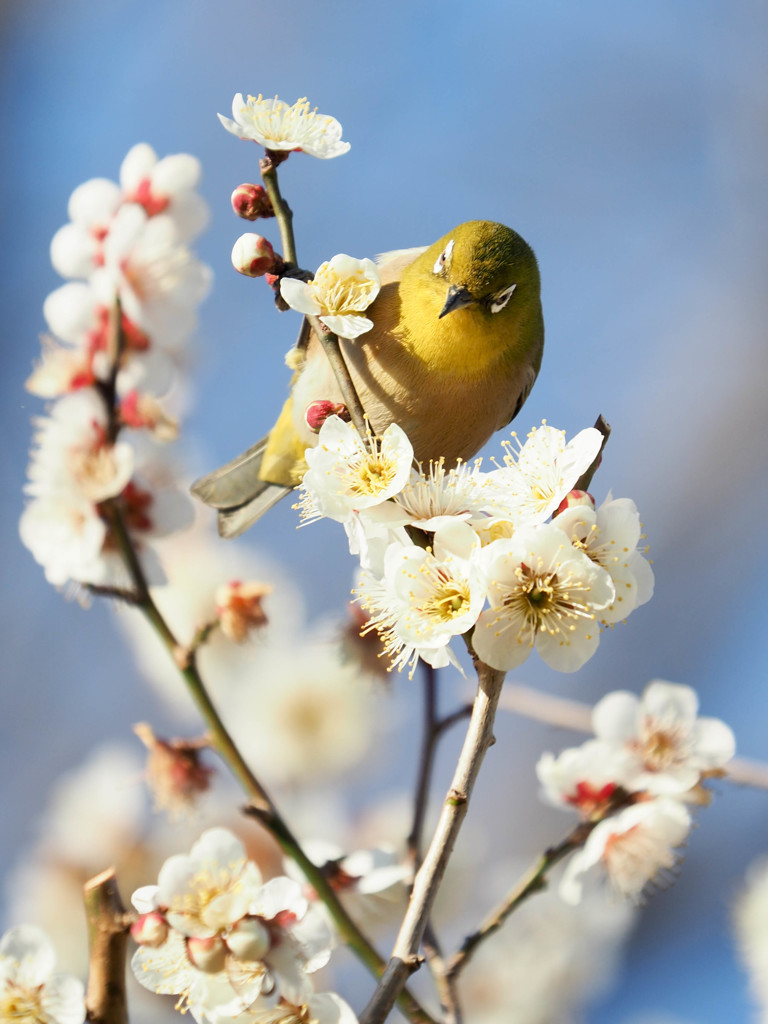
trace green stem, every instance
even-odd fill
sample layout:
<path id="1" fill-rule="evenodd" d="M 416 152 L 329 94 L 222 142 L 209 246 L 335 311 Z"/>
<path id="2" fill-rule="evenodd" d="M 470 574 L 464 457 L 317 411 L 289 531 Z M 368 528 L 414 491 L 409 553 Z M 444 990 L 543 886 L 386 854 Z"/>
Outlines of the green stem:
<path id="1" fill-rule="evenodd" d="M 276 164 L 268 153 L 260 162 L 260 169 L 263 182 L 274 211 L 279 226 L 284 261 L 298 267 L 294 235 L 292 225 L 293 217 L 292 211 L 281 194 L 278 181 Z"/>

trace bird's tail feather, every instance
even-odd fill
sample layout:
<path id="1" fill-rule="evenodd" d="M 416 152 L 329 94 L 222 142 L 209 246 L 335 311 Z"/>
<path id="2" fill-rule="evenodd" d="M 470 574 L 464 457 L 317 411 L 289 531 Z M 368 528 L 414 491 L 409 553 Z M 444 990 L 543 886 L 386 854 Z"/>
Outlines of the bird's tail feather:
<path id="1" fill-rule="evenodd" d="M 292 488 L 262 480 L 259 476 L 262 461 L 268 438 L 265 437 L 234 459 L 193 483 L 191 489 L 192 493 L 206 504 L 218 510 L 218 528 L 221 536 L 227 538 L 237 537 L 286 494 L 291 492 Z"/>

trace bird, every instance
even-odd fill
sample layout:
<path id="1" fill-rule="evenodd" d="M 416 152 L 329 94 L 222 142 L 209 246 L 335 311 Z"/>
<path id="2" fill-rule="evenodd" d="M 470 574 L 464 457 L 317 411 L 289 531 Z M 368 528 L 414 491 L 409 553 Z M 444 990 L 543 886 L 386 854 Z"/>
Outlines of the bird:
<path id="1" fill-rule="evenodd" d="M 430 246 L 398 250 L 377 257 L 382 288 L 366 313 L 375 326 L 355 341 L 339 338 L 341 351 L 373 434 L 379 435 L 394 421 L 404 430 L 413 445 L 415 462 L 426 465 L 441 458 L 447 466 L 471 459 L 494 432 L 506 426 L 520 411 L 540 370 L 544 339 L 538 263 L 531 247 L 517 232 L 497 222 L 478 220 L 461 223 Z M 318 441 L 305 419 L 305 411 L 314 401 L 342 402 L 341 394 L 321 344 L 305 319 L 295 348 L 295 371 L 290 394 L 272 430 L 252 447 L 191 485 L 193 494 L 218 511 L 219 534 L 229 538 L 239 536 L 273 505 L 299 485 L 306 469 L 305 450 Z"/>

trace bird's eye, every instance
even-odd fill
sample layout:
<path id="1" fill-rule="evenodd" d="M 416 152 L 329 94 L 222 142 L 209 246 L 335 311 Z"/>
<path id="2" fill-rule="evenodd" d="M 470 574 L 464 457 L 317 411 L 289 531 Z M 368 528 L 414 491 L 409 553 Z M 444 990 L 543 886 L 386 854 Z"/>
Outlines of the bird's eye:
<path id="1" fill-rule="evenodd" d="M 516 284 L 511 285 L 491 297 L 490 304 L 491 313 L 496 313 L 503 309 L 507 304 L 516 288 Z"/>
<path id="2" fill-rule="evenodd" d="M 440 274 L 444 272 L 449 265 L 454 245 L 454 242 L 452 238 L 433 266 L 433 274 Z"/>

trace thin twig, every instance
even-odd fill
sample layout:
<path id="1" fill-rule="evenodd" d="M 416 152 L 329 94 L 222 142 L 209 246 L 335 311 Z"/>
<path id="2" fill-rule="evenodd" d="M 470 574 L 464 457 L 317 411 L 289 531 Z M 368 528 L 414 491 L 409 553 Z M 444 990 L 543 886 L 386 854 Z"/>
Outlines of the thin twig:
<path id="1" fill-rule="evenodd" d="M 360 1024 L 383 1024 L 409 974 L 420 966 L 418 952 L 431 909 L 467 810 L 470 797 L 486 752 L 493 742 L 493 721 L 505 674 L 475 660 L 478 677 L 478 689 L 464 743 L 439 821 L 421 867 L 415 877 L 410 901 L 386 971 L 371 999 L 360 1017 Z"/>
<path id="2" fill-rule="evenodd" d="M 117 888 L 114 869 L 110 868 L 88 881 L 83 888 L 89 943 L 89 966 L 86 999 L 86 1020 L 98 1024 L 128 1024 L 125 975 L 127 943 L 130 925 Z"/>
<path id="3" fill-rule="evenodd" d="M 546 886 L 548 872 L 569 853 L 583 844 L 596 823 L 586 822 L 577 826 L 562 843 L 548 849 L 522 878 L 497 908 L 489 914 L 477 930 L 466 937 L 459 950 L 446 964 L 446 977 L 455 982 L 460 972 L 466 965 L 480 943 L 499 929 L 509 915 L 515 910 L 529 897 Z"/>
<path id="4" fill-rule="evenodd" d="M 339 337 L 327 329 L 317 317 L 308 314 L 307 318 L 324 351 L 333 371 L 345 405 L 346 405 L 352 421 L 362 439 L 367 437 L 367 426 L 364 410 L 354 385 L 342 352 Z"/>
<path id="5" fill-rule="evenodd" d="M 279 227 L 284 260 L 294 266 L 298 266 L 294 236 L 292 224 L 293 216 L 291 209 L 280 193 L 277 175 L 277 162 L 268 151 L 266 156 L 260 160 L 260 172 Z"/>

